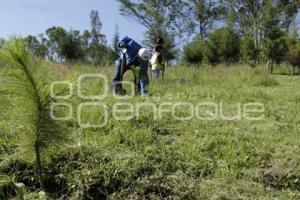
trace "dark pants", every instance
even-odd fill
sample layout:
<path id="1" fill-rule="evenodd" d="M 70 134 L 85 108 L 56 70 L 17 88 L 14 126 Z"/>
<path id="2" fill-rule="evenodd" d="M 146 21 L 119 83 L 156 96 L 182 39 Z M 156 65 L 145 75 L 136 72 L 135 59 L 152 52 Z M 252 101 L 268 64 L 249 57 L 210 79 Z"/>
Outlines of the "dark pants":
<path id="1" fill-rule="evenodd" d="M 140 79 L 138 84 L 139 88 L 138 86 L 139 91 L 137 91 L 143 95 L 147 95 L 148 91 L 149 80 L 148 75 L 148 61 L 145 61 L 137 57 L 134 61 L 126 65 L 124 73 L 131 68 L 129 67 L 132 66 L 140 66 L 141 70 L 140 71 L 139 77 Z M 115 69 L 115 73 L 112 81 L 113 89 L 116 93 L 119 88 L 122 88 L 121 83 L 121 73 L 122 57 L 120 57 L 116 62 Z"/>

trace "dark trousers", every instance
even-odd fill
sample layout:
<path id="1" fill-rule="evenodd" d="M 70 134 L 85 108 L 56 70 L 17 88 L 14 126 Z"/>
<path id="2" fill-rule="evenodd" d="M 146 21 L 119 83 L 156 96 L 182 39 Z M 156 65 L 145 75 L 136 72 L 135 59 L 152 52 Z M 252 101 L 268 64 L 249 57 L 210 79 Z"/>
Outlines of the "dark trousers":
<path id="1" fill-rule="evenodd" d="M 139 66 L 140 68 L 140 72 L 139 77 L 140 79 L 138 84 L 139 86 L 138 88 L 140 93 L 143 95 L 147 95 L 148 91 L 149 80 L 148 75 L 148 61 L 145 61 L 137 57 L 134 61 L 126 65 L 124 73 L 131 68 L 129 67 L 132 66 Z M 112 82 L 113 88 L 116 92 L 117 89 L 121 87 L 121 73 L 122 57 L 121 57 L 116 61 L 115 70 L 115 74 L 114 74 Z"/>

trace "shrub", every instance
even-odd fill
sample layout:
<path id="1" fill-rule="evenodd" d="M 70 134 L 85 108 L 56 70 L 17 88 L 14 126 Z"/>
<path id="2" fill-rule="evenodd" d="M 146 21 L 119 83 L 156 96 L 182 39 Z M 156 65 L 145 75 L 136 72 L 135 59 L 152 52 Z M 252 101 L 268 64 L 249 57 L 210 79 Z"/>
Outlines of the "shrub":
<path id="1" fill-rule="evenodd" d="M 210 36 L 210 37 L 205 43 L 203 50 L 206 62 L 213 66 L 219 63 L 220 61 L 220 57 L 218 49 L 218 46 L 216 42 L 213 37 L 214 36 Z"/>
<path id="2" fill-rule="evenodd" d="M 294 67 L 296 67 L 300 68 L 300 41 L 298 41 L 294 44 L 291 44 L 289 50 L 287 54 L 287 59 L 290 64 Z"/>
<path id="3" fill-rule="evenodd" d="M 200 38 L 197 38 L 192 42 L 185 46 L 184 50 L 184 54 L 183 59 L 184 61 L 190 64 L 198 65 L 198 67 L 200 66 L 203 60 L 203 47 L 205 43 L 203 39 L 199 37 Z"/>
<path id="4" fill-rule="evenodd" d="M 258 79 L 255 84 L 255 86 L 257 86 L 270 87 L 279 85 L 278 81 L 274 78 L 266 74 L 259 78 Z"/>
<path id="5" fill-rule="evenodd" d="M 264 53 L 268 61 L 268 68 L 271 73 L 273 72 L 273 68 L 274 62 L 277 64 L 279 64 L 284 60 L 285 56 L 285 52 L 287 51 L 287 46 L 284 37 L 280 36 L 274 36 L 279 38 L 265 38 L 263 41 L 264 49 L 263 47 Z"/>
<path id="6" fill-rule="evenodd" d="M 256 66 L 256 62 L 258 59 L 259 51 L 255 48 L 255 44 L 251 36 L 245 36 L 241 41 L 241 49 L 240 47 L 242 61 L 247 64 L 251 66 L 251 67 L 255 67 Z"/>
<path id="7" fill-rule="evenodd" d="M 209 63 L 213 65 L 218 63 L 221 61 L 226 62 L 224 63 L 228 66 L 229 65 L 231 61 L 233 61 L 237 59 L 239 55 L 239 45 L 240 47 L 239 37 L 234 31 L 229 28 L 225 27 L 226 28 L 221 28 L 216 30 L 208 35 L 208 39 L 206 44 L 205 47 L 205 55 Z"/>
<path id="8" fill-rule="evenodd" d="M 219 41 L 218 48 L 223 61 L 224 61 L 227 66 L 229 65 L 231 61 L 235 61 L 239 57 L 240 47 L 240 43 L 238 34 L 237 34 L 232 30 L 228 28 L 223 28 L 216 31 L 216 36 L 220 36 L 218 37 Z"/>

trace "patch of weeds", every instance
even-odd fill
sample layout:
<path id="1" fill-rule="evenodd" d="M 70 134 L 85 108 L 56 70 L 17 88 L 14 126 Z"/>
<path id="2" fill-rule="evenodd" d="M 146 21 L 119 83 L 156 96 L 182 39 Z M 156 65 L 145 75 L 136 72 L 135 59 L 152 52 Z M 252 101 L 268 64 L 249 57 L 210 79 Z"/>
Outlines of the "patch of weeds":
<path id="1" fill-rule="evenodd" d="M 275 188 L 273 189 L 279 190 L 288 189 L 293 190 L 300 191 L 300 173 L 295 172 L 293 169 L 287 167 L 283 164 L 279 162 L 274 162 L 269 166 L 267 167 L 262 170 L 262 181 L 265 186 Z"/>
<path id="2" fill-rule="evenodd" d="M 269 75 L 264 75 L 260 77 L 256 80 L 254 85 L 258 87 L 267 87 L 278 86 L 279 84 L 279 83 L 276 79 Z"/>

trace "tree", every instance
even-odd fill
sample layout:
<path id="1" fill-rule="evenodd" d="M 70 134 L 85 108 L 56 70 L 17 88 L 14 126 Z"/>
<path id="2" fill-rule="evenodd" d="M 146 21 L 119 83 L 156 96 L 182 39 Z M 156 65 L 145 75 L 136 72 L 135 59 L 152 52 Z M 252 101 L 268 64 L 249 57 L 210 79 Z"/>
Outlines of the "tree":
<path id="1" fill-rule="evenodd" d="M 212 34 L 214 34 L 213 38 L 214 38 L 217 47 L 222 60 L 224 61 L 226 66 L 229 66 L 230 62 L 233 61 L 237 60 L 239 56 L 240 46 L 239 35 L 229 28 L 227 27 L 223 28 L 221 28 L 214 31 Z"/>
<path id="2" fill-rule="evenodd" d="M 99 64 L 104 61 L 107 55 L 108 55 L 108 51 L 106 45 L 106 38 L 104 34 L 102 34 L 102 23 L 99 16 L 99 12 L 94 10 L 93 10 L 90 12 L 91 28 L 90 34 L 91 38 L 91 42 L 90 46 L 89 51 L 90 56 L 94 64 Z"/>
<path id="3" fill-rule="evenodd" d="M 0 38 L 0 50 L 5 44 L 6 40 L 4 38 Z"/>
<path id="4" fill-rule="evenodd" d="M 50 103 L 52 102 L 52 98 L 48 92 L 51 82 L 47 82 L 45 78 L 45 73 L 41 72 L 42 66 L 37 58 L 32 55 L 26 46 L 24 40 L 20 39 L 13 39 L 12 41 L 8 42 L 2 50 L 0 50 L 0 67 L 12 68 L 11 69 L 10 73 L 5 74 L 0 85 L 0 94 L 1 98 L 12 98 L 15 94 L 26 109 L 24 112 L 20 112 L 11 118 L 14 127 L 20 127 L 17 135 L 20 140 L 17 148 L 23 147 L 22 152 L 29 147 L 34 150 L 37 171 L 37 175 L 40 185 L 41 190 L 44 190 L 44 175 L 42 157 L 42 150 L 45 149 L 51 145 L 58 145 L 64 141 L 63 129 L 61 125 L 50 116 Z M 6 109 L 13 109 L 9 101 L 7 101 Z M 21 134 L 27 132 L 23 135 Z"/>
<path id="5" fill-rule="evenodd" d="M 81 37 L 82 41 L 84 57 L 83 60 L 86 62 L 90 61 L 92 59 L 89 57 L 90 45 L 91 35 L 89 31 L 87 30 L 85 30 L 82 35 Z"/>
<path id="6" fill-rule="evenodd" d="M 41 42 L 37 39 L 37 37 L 30 35 L 26 37 L 25 36 L 24 40 L 27 47 L 28 48 L 29 48 L 32 53 L 33 51 L 33 54 L 40 57 L 45 58 L 47 50 L 45 50 L 45 47 L 43 43 L 39 43 Z"/>
<path id="7" fill-rule="evenodd" d="M 300 69 L 300 42 L 299 40 L 295 43 L 290 45 L 292 46 L 289 46 L 289 49 L 287 55 L 287 59 L 288 61 L 292 66 L 293 67 L 292 74 L 294 74 L 294 67 L 298 67 L 299 71 Z"/>
<path id="8" fill-rule="evenodd" d="M 49 56 L 51 60 L 59 60 L 59 61 L 63 59 L 62 51 L 63 47 L 64 41 L 65 40 L 67 35 L 67 31 L 61 27 L 58 27 L 54 26 L 52 27 L 47 29 L 46 31 L 46 35 L 47 35 L 49 39 L 47 43 L 48 43 L 49 52 Z"/>
<path id="9" fill-rule="evenodd" d="M 193 31 L 193 24 L 191 24 L 191 8 L 189 2 L 180 0 L 163 0 L 165 1 L 157 0 L 140 0 L 136 1 L 130 0 L 117 0 L 120 4 L 120 10 L 122 15 L 129 17 L 136 21 L 148 29 L 153 28 L 154 25 L 159 25 L 165 30 L 173 33 L 176 37 L 180 37 L 182 38 L 184 34 L 191 34 L 191 31 Z"/>
<path id="10" fill-rule="evenodd" d="M 41 34 L 37 37 L 30 35 L 28 35 L 28 36 L 24 38 L 24 43 L 25 41 L 26 46 L 34 55 L 42 58 L 46 58 L 47 54 L 48 54 L 47 39 L 43 37 L 43 34 Z"/>
<path id="11" fill-rule="evenodd" d="M 221 3 L 224 4 L 225 9 L 228 11 L 227 20 L 229 20 L 230 24 L 238 24 L 238 29 L 241 34 L 245 36 L 245 35 L 249 36 L 250 35 L 252 36 L 256 52 L 259 51 L 260 31 L 260 24 L 262 16 L 263 15 L 262 10 L 264 6 L 264 0 L 222 0 Z M 256 62 L 258 62 L 258 56 L 257 58 Z"/>
<path id="12" fill-rule="evenodd" d="M 285 33 L 288 34 L 290 33 L 290 30 L 294 20 L 295 19 L 298 12 L 297 3 L 298 5 L 297 1 L 292 0 L 278 0 L 278 7 L 280 11 L 280 16 L 283 26 L 285 30 Z"/>
<path id="13" fill-rule="evenodd" d="M 267 62 L 267 66 L 271 74 L 273 72 L 273 68 L 274 62 L 279 63 L 283 60 L 284 60 L 286 54 L 287 48 L 286 41 L 284 36 L 285 36 L 283 32 L 280 27 L 280 23 L 279 10 L 277 6 L 273 4 L 274 3 L 270 0 L 269 0 L 264 7 L 264 14 L 262 24 L 264 30 L 263 45 L 263 50 L 265 57 L 266 55 Z"/>
<path id="14" fill-rule="evenodd" d="M 207 60 L 211 65 L 215 65 L 221 61 L 225 62 L 226 67 L 227 66 L 231 63 L 230 62 L 238 59 L 240 48 L 239 50 L 240 46 L 239 36 L 232 30 L 227 27 L 222 28 L 218 29 L 208 34 L 208 37 L 204 46 L 204 54 Z"/>
<path id="15" fill-rule="evenodd" d="M 49 41 L 48 41 L 51 54 L 51 58 L 59 60 L 82 60 L 84 56 L 83 43 L 82 38 L 79 31 L 73 30 L 67 31 L 60 27 L 53 27 L 46 30 L 46 34 L 48 35 Z"/>
<path id="16" fill-rule="evenodd" d="M 220 18 L 223 13 L 222 12 L 222 7 L 218 3 L 217 1 L 209 0 L 192 0 L 192 5 L 195 15 L 195 19 L 197 22 L 199 29 L 200 36 L 203 38 L 206 37 L 209 30 L 212 26 L 215 21 Z"/>
<path id="17" fill-rule="evenodd" d="M 195 40 L 188 44 L 184 47 L 183 57 L 183 61 L 194 65 L 200 66 L 203 60 L 203 47 L 205 43 L 204 39 L 203 38 L 198 36 Z"/>
<path id="18" fill-rule="evenodd" d="M 24 38 L 24 40 L 26 44 L 26 46 L 28 46 L 34 54 L 38 55 L 39 46 L 39 42 L 35 36 L 29 35 L 28 36 Z"/>
<path id="19" fill-rule="evenodd" d="M 92 45 L 96 45 L 105 44 L 106 42 L 105 35 L 101 33 L 102 29 L 102 23 L 99 16 L 99 12 L 95 10 L 92 10 L 90 13 L 90 17 L 91 23 L 90 21 L 91 27 L 91 33 Z"/>
<path id="20" fill-rule="evenodd" d="M 115 33 L 112 40 L 112 55 L 114 60 L 116 60 L 118 58 L 119 54 L 119 49 L 118 44 L 120 41 L 120 39 L 119 26 L 117 25 L 116 24 Z"/>
<path id="21" fill-rule="evenodd" d="M 257 63 L 258 62 L 256 62 L 259 55 L 259 53 L 258 49 L 255 48 L 255 44 L 253 40 L 252 36 L 246 35 L 241 40 L 240 45 L 240 49 L 241 57 L 244 62 L 252 67 L 256 67 Z"/>
<path id="22" fill-rule="evenodd" d="M 49 58 L 49 54 L 48 43 L 47 38 L 44 37 L 44 34 L 39 34 L 37 38 L 38 38 L 39 44 L 39 48 L 38 52 L 39 52 L 38 56 L 42 58 L 47 58 L 45 59 Z"/>
<path id="23" fill-rule="evenodd" d="M 298 37 L 297 26 L 295 22 L 294 24 L 294 29 L 292 33 L 287 39 L 288 51 L 286 55 L 287 61 L 291 64 L 293 68 L 292 70 L 292 74 L 294 74 L 294 67 L 298 67 L 299 71 L 300 69 L 300 42 Z"/>
<path id="24" fill-rule="evenodd" d="M 63 38 L 61 46 L 61 53 L 65 60 L 82 60 L 84 56 L 83 55 L 83 46 L 80 33 L 79 31 L 70 30 L 67 34 L 65 38 Z"/>
<path id="25" fill-rule="evenodd" d="M 289 50 L 294 47 L 295 47 L 296 43 L 297 44 L 299 36 L 298 34 L 298 30 L 296 21 L 294 21 L 293 24 L 293 29 L 291 34 L 287 36 L 287 45 Z"/>
<path id="26" fill-rule="evenodd" d="M 176 52 L 175 47 L 183 42 L 187 41 L 187 39 L 192 33 L 194 27 L 193 22 L 190 15 L 191 9 L 190 5 L 187 1 L 177 0 L 140 0 L 136 1 L 130 0 L 117 0 L 120 4 L 120 10 L 122 15 L 129 17 L 144 26 L 147 30 L 145 34 L 147 38 L 145 42 L 146 46 L 153 46 L 153 36 L 158 36 L 163 37 L 166 41 L 170 40 L 170 43 L 165 45 L 173 49 L 165 49 L 169 52 L 167 58 L 174 58 L 177 56 L 170 52 Z"/>
<path id="27" fill-rule="evenodd" d="M 208 38 L 205 42 L 205 44 L 203 48 L 204 55 L 207 62 L 212 66 L 214 66 L 220 62 L 220 53 L 218 47 L 217 41 L 214 34 L 210 34 L 209 33 Z"/>

